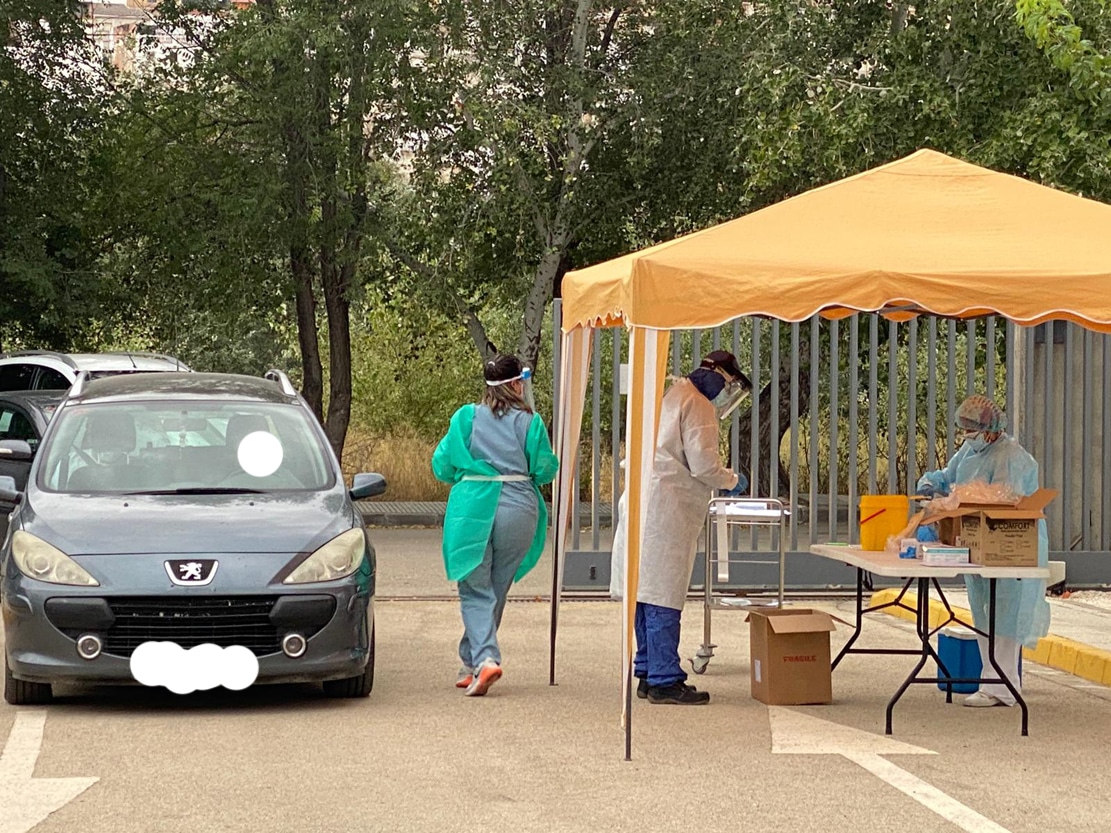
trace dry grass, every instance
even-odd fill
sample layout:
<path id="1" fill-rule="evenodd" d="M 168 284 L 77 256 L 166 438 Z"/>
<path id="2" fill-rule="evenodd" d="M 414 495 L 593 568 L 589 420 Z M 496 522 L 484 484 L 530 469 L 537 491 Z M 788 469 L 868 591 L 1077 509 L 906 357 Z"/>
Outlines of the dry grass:
<path id="1" fill-rule="evenodd" d="M 355 472 L 379 472 L 386 478 L 387 492 L 379 499 L 391 501 L 446 501 L 449 487 L 435 479 L 431 470 L 431 458 L 437 443 L 412 434 L 395 434 L 388 436 L 376 436 L 364 428 L 353 426 L 348 432 L 343 457 L 343 469 L 349 483 Z"/>
<path id="2" fill-rule="evenodd" d="M 379 472 L 387 479 L 387 492 L 379 499 L 390 501 L 447 501 L 449 486 L 434 479 L 431 469 L 431 460 L 437 441 L 424 439 L 413 433 L 392 434 L 387 436 L 376 435 L 361 426 L 352 426 L 348 433 L 343 456 L 343 470 L 348 483 L 356 472 Z M 583 501 L 590 501 L 591 459 L 589 445 L 584 449 L 580 474 L 580 496 Z M 611 499 L 612 465 L 609 454 L 603 454 L 601 460 L 601 500 L 607 502 Z"/>

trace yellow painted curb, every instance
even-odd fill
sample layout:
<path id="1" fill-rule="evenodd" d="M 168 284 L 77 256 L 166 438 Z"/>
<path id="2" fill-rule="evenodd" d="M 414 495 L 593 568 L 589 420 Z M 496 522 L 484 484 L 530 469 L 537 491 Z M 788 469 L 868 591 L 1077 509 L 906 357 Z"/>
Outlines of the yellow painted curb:
<path id="1" fill-rule="evenodd" d="M 1023 648 L 1023 655 L 1025 660 L 1061 670 L 1090 681 L 1111 687 L 1111 652 L 1061 637 L 1049 635 L 1039 640 L 1036 649 Z M 903 596 L 899 606 L 888 607 L 881 611 L 912 622 L 916 621 L 917 594 L 908 591 Z M 869 604 L 870 608 L 893 603 L 899 598 L 900 588 L 887 588 L 873 593 Z M 949 617 L 942 602 L 930 599 L 930 629 L 934 630 Z M 970 610 L 953 606 L 952 611 L 959 618 L 971 623 L 972 617 Z"/>

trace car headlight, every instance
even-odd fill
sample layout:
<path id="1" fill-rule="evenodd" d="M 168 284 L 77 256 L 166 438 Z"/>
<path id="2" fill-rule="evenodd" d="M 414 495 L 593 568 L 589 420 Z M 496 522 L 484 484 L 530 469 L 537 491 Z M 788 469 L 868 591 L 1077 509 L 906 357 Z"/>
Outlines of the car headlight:
<path id="1" fill-rule="evenodd" d="M 39 581 L 57 584 L 80 586 L 99 586 L 99 582 L 91 576 L 88 572 L 59 549 L 29 533 L 20 530 L 13 533 L 11 545 L 12 556 L 19 570 L 26 576 Z"/>
<path id="2" fill-rule="evenodd" d="M 296 584 L 332 581 L 349 576 L 359 568 L 365 556 L 366 541 L 363 530 L 355 528 L 341 534 L 318 549 L 297 567 L 282 583 L 287 584 Z"/>

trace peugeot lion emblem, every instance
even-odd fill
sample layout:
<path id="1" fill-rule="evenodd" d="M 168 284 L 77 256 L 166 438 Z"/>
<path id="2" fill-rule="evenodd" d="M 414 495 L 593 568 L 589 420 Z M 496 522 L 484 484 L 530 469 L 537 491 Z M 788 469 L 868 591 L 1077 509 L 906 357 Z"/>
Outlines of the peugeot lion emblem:
<path id="1" fill-rule="evenodd" d="M 165 569 L 172 583 L 181 586 L 203 586 L 209 584 L 214 578 L 218 565 L 218 561 L 210 559 L 185 559 L 165 561 Z"/>

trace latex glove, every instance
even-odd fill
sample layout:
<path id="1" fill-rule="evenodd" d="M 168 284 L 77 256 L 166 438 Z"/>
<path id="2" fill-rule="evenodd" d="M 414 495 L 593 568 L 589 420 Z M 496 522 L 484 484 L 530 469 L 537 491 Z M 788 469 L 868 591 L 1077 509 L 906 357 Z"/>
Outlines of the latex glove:
<path id="1" fill-rule="evenodd" d="M 743 473 L 739 473 L 737 485 L 729 490 L 722 490 L 718 493 L 723 497 L 742 497 L 747 495 L 749 484 L 747 477 Z"/>
<path id="2" fill-rule="evenodd" d="M 931 499 L 937 494 L 933 486 L 929 484 L 924 484 L 916 490 L 916 495 L 927 499 Z"/>

